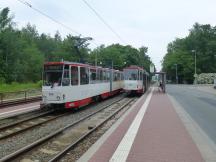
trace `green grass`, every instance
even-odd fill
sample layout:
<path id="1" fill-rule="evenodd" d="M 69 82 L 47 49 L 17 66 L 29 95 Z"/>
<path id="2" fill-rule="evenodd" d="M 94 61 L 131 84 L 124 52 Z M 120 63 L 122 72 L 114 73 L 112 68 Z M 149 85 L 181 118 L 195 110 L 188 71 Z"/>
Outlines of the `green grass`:
<path id="1" fill-rule="evenodd" d="M 29 90 L 37 89 L 41 89 L 41 81 L 40 81 L 36 83 L 18 83 L 14 82 L 11 84 L 1 84 L 0 82 L 0 93 L 11 92 L 15 92 Z"/>

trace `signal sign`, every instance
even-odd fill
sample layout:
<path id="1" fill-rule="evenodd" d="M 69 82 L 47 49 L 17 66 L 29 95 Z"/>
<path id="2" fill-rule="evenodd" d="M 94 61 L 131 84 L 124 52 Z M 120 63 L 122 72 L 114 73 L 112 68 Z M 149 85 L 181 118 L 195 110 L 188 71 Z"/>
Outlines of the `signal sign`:
<path id="1" fill-rule="evenodd" d="M 151 63 L 150 66 L 150 72 L 153 73 L 155 72 L 155 69 L 154 64 Z"/>

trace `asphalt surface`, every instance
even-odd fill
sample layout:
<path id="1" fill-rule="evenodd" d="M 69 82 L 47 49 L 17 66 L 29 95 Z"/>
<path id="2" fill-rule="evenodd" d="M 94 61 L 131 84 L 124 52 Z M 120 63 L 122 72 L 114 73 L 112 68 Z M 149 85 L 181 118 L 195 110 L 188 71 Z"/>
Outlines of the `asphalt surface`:
<path id="1" fill-rule="evenodd" d="M 167 93 L 174 97 L 177 101 L 186 111 L 193 119 L 214 142 L 216 145 L 216 95 L 206 92 L 195 89 L 192 87 L 188 85 L 167 85 Z"/>

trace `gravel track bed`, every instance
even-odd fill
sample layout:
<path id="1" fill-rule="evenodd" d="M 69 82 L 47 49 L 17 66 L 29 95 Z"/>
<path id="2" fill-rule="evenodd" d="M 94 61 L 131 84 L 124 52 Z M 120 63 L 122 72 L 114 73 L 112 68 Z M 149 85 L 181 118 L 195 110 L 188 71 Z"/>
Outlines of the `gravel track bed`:
<path id="1" fill-rule="evenodd" d="M 101 126 L 98 129 L 88 136 L 89 137 L 85 139 L 81 142 L 73 149 L 68 152 L 63 158 L 58 161 L 63 162 L 74 162 L 78 160 L 95 142 L 114 124 L 126 111 L 130 109 L 126 108 L 124 108 Z M 136 100 L 130 103 L 130 108 L 137 100 L 136 98 Z"/>
<path id="2" fill-rule="evenodd" d="M 102 102 L 94 104 L 88 106 L 82 110 L 72 113 L 67 116 L 62 117 L 41 126 L 37 127 L 36 127 L 33 129 L 17 135 L 11 138 L 3 140 L 0 141 L 0 157 L 3 157 L 27 145 L 43 137 L 48 135 L 57 130 L 71 123 L 72 123 L 80 118 L 101 108 L 102 107 L 123 97 L 123 95 L 119 95 L 119 96 L 114 97 L 106 100 Z"/>
<path id="3" fill-rule="evenodd" d="M 99 123 L 103 120 L 108 116 L 113 113 L 114 110 L 119 109 L 119 106 L 124 105 L 128 100 L 128 98 L 125 98 L 117 103 L 116 103 L 102 111 L 83 121 L 77 125 L 64 131 L 65 132 L 56 137 L 35 148 L 31 151 L 17 159 L 15 161 L 24 161 L 28 160 L 44 162 L 49 161 L 53 155 L 51 154 L 55 154 L 59 151 L 62 150 L 69 144 L 75 141 L 84 134 L 88 132 L 89 130 L 85 129 L 88 128 L 89 124 L 92 125 L 94 122 L 94 126 L 96 124 L 95 122 Z M 99 117 L 102 117 L 100 120 Z"/>

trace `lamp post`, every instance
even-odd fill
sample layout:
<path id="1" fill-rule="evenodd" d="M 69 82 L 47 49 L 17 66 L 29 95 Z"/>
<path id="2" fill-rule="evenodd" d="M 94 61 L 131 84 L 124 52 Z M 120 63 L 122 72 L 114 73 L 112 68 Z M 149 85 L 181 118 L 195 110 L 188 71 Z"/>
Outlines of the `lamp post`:
<path id="1" fill-rule="evenodd" d="M 176 67 L 176 84 L 178 84 L 178 64 L 174 64 Z"/>
<path id="2" fill-rule="evenodd" d="M 97 68 L 97 52 L 96 50 L 95 59 L 95 65 Z"/>
<path id="3" fill-rule="evenodd" d="M 194 75 L 195 81 L 194 79 L 194 84 L 197 84 L 197 78 L 196 65 L 196 50 L 192 50 L 192 51 L 194 54 L 194 59 L 195 63 L 194 67 L 195 71 L 194 70 Z"/>

